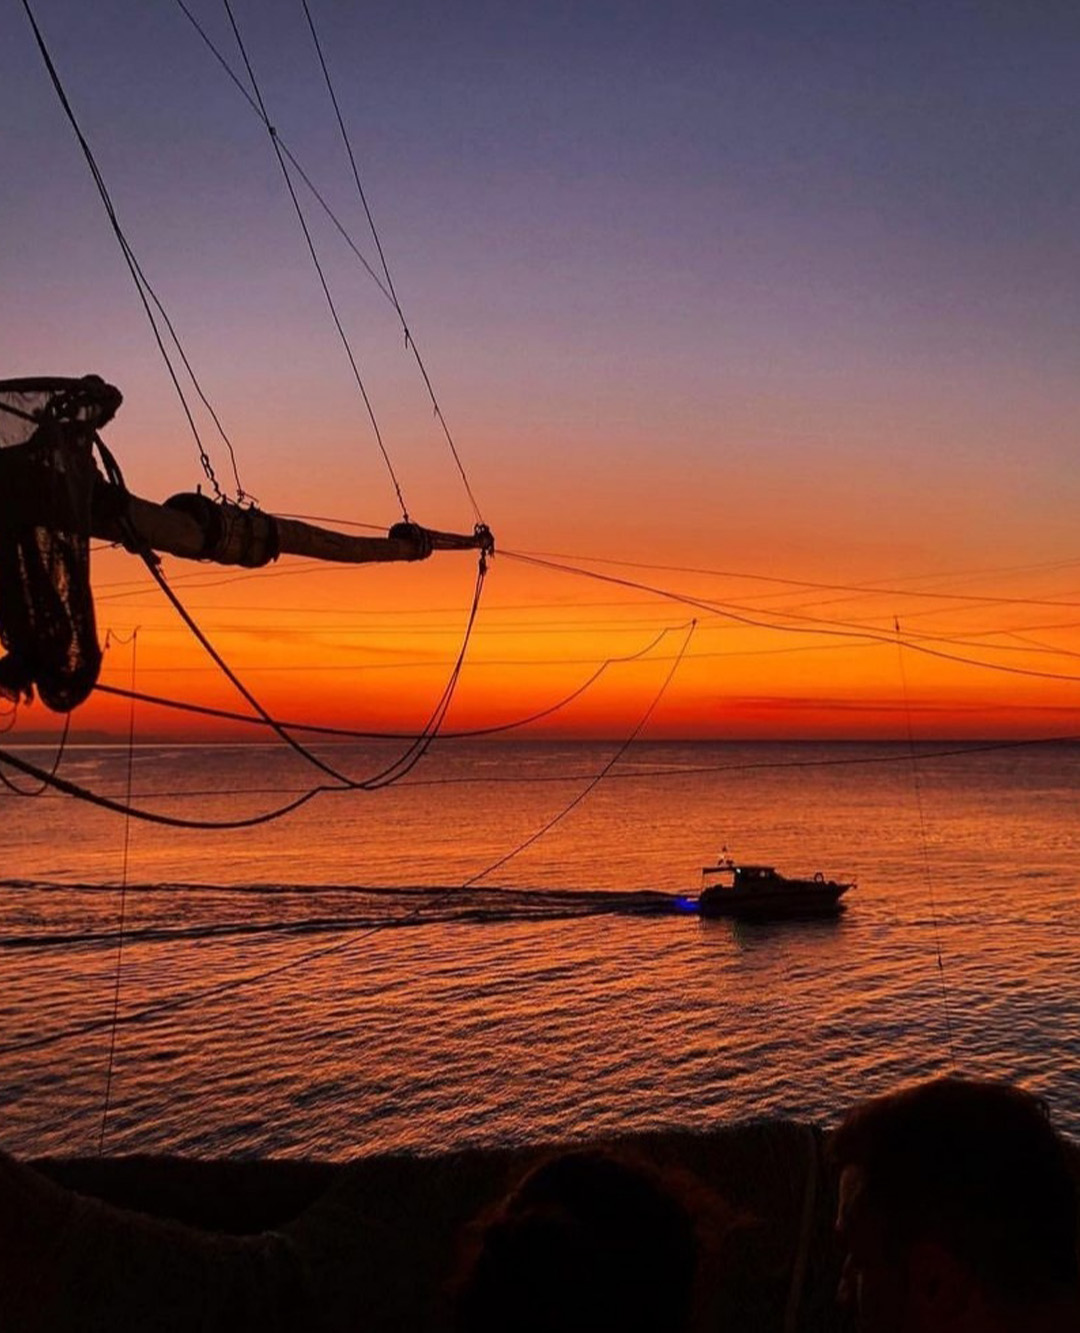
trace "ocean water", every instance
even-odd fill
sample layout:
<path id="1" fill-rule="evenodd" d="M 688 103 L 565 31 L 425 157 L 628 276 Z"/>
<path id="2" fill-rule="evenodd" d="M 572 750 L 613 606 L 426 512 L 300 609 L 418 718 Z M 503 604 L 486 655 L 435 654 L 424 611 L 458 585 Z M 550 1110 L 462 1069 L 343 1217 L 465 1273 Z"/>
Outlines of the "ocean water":
<path id="1" fill-rule="evenodd" d="M 1048 1097 L 1059 1125 L 1080 1136 L 1080 746 L 1054 745 L 972 751 L 963 746 L 635 744 L 591 791 L 589 784 L 618 750 L 614 744 L 438 744 L 405 782 L 379 791 L 326 793 L 280 821 L 232 832 L 159 828 L 59 796 L 1 795 L 6 879 L 0 885 L 0 1147 L 17 1154 L 97 1153 L 117 1154 L 146 1150 L 210 1156 L 358 1154 L 557 1139 L 775 1115 L 831 1120 L 854 1100 L 916 1077 L 954 1071 L 1014 1080 Z M 281 746 L 138 746 L 130 775 L 135 805 L 189 819 L 244 818 L 270 809 L 325 778 Z M 703 920 L 678 909 L 723 845 L 738 859 L 859 880 L 836 921 L 746 924 Z M 80 747 L 66 754 L 60 775 L 103 794 L 125 795 L 127 749 Z M 319 753 L 356 778 L 378 773 L 395 751 L 370 745 L 324 747 Z"/>

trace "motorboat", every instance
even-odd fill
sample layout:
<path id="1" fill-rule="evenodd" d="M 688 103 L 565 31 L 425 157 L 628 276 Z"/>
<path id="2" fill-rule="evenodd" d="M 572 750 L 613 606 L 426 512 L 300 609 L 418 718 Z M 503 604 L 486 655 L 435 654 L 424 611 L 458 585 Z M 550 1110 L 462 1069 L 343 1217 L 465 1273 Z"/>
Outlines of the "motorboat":
<path id="1" fill-rule="evenodd" d="M 842 882 L 828 878 L 820 871 L 808 877 L 789 878 L 770 866 L 737 864 L 729 858 L 724 858 L 715 865 L 702 867 L 704 884 L 697 901 L 698 914 L 703 917 L 730 917 L 746 919 L 786 919 L 837 915 L 845 906 L 840 899 L 854 886 L 854 881 Z"/>

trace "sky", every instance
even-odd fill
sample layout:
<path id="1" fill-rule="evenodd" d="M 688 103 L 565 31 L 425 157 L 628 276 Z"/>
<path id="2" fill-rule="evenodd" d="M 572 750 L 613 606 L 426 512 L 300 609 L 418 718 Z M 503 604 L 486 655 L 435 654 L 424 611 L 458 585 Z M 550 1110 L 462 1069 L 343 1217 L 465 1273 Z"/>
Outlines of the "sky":
<path id="1" fill-rule="evenodd" d="M 517 735 L 627 736 L 650 713 L 646 735 L 711 739 L 1050 736 L 1080 733 L 1080 412 L 1080 9 L 1064 0 L 898 3 L 786 0 L 704 4 L 308 3 L 401 304 L 497 547 L 447 726 L 482 728 L 541 712 L 605 669 L 580 697 Z M 387 528 L 401 513 L 264 127 L 174 0 L 34 0 L 32 8 L 127 235 L 234 445 L 242 487 L 270 511 Z M 198 454 L 80 150 L 49 80 L 20 2 L 0 13 L 1 376 L 100 373 L 126 398 L 106 437 L 132 489 L 153 500 L 205 483 Z M 476 569 L 472 556 L 450 554 L 410 567 L 326 568 L 288 559 L 255 574 L 165 560 L 174 588 L 254 692 L 279 716 L 344 726 L 416 726 L 428 718 L 460 646 Z M 299 180 L 297 194 L 412 518 L 437 529 L 469 531 L 475 518 L 393 309 Z M 233 0 L 233 12 L 273 125 L 372 265 L 379 266 L 300 0 Z M 92 574 L 108 683 L 248 712 L 129 555 L 95 549 Z M 188 9 L 241 80 L 244 66 L 223 4 L 189 0 Z M 260 734 L 142 706 L 138 728 L 147 734 Z M 76 714 L 72 733 L 127 732 L 127 704 L 97 695 Z M 38 703 L 15 719 L 16 737 L 60 726 Z M 210 430 L 204 437 L 223 488 L 234 486 L 226 451 Z"/>

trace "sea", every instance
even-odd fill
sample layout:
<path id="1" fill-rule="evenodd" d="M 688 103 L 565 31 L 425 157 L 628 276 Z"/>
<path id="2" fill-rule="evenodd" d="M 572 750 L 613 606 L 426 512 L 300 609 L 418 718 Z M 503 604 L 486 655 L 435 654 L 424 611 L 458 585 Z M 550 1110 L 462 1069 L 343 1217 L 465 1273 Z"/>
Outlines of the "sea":
<path id="1" fill-rule="evenodd" d="M 9 768 L 0 803 L 5 832 L 0 903 L 0 1148 L 19 1156 L 169 1153 L 209 1157 L 307 1156 L 334 1160 L 398 1150 L 426 1153 L 464 1146 L 580 1141 L 593 1136 L 780 1116 L 832 1123 L 852 1102 L 913 1080 L 952 1072 L 1016 1082 L 1046 1098 L 1060 1127 L 1080 1138 L 1080 746 L 951 744 L 531 743 L 437 741 L 401 782 L 379 785 L 405 743 L 321 745 L 318 756 L 368 789 L 322 791 L 286 817 L 237 829 L 163 827 L 48 790 Z M 68 783 L 146 812 L 206 823 L 257 818 L 333 780 L 283 745 L 70 746 L 58 771 Z M 702 920 L 691 911 L 703 868 L 721 856 L 858 882 L 837 920 L 761 923 Z M 31 746 L 16 752 L 48 769 L 54 751 Z"/>

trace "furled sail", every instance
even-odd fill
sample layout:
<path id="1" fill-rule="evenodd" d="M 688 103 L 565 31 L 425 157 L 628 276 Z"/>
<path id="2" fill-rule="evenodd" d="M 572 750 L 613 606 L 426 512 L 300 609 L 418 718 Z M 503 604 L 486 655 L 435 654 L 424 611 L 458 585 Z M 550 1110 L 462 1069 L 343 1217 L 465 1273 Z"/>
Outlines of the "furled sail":
<path id="1" fill-rule="evenodd" d="M 94 375 L 78 379 L 31 379 L 0 381 L 0 640 L 8 654 L 0 660 L 0 695 L 15 700 L 32 698 L 35 687 L 42 701 L 54 711 L 68 712 L 83 702 L 95 685 L 101 664 L 89 575 L 91 507 L 96 467 L 91 453 L 96 432 L 114 415 L 122 399 L 120 392 Z"/>

